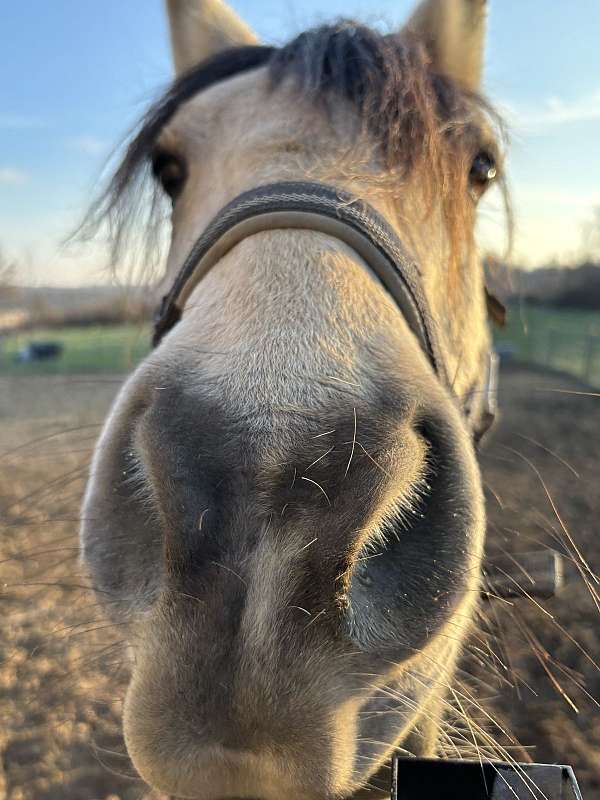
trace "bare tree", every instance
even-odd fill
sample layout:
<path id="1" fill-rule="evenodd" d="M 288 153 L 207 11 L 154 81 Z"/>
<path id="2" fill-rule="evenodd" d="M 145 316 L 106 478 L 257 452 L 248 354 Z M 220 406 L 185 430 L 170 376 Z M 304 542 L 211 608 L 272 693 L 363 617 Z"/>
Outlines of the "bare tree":
<path id="1" fill-rule="evenodd" d="M 17 268 L 16 262 L 8 257 L 0 246 L 0 293 L 3 295 L 12 291 L 14 287 L 16 278 Z"/>
<path id="2" fill-rule="evenodd" d="M 582 233 L 582 247 L 584 260 L 595 262 L 600 262 L 600 204 L 593 209 L 591 218 L 584 223 Z"/>

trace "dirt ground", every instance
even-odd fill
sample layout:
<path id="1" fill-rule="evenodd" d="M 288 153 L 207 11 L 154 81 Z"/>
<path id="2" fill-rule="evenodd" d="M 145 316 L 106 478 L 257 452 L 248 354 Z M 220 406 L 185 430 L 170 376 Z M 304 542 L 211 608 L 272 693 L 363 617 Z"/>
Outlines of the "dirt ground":
<path id="1" fill-rule="evenodd" d="M 497 600 L 486 605 L 487 629 L 493 633 L 493 656 L 479 670 L 486 674 L 493 659 L 497 673 L 491 707 L 499 713 L 535 762 L 573 764 L 586 800 L 600 796 L 600 609 L 598 597 L 600 566 L 600 485 L 597 477 L 600 460 L 600 394 L 562 374 L 515 368 L 503 376 L 500 401 L 504 416 L 481 460 L 488 501 L 488 553 L 509 552 L 519 564 L 519 553 L 541 551 L 548 546 L 563 554 L 565 586 L 552 600 L 519 599 L 509 605 Z"/>
<path id="2" fill-rule="evenodd" d="M 119 728 L 124 682 L 119 632 L 105 623 L 77 570 L 76 518 L 89 454 L 100 423 L 119 385 L 120 378 L 66 379 L 40 378 L 0 379 L 0 578 L 0 796 L 12 800 L 136 800 L 148 796 L 128 762 Z M 522 600 L 487 602 L 464 664 L 473 704 L 483 703 L 491 716 L 500 717 L 522 746 L 520 750 L 502 733 L 497 734 L 519 758 L 574 764 L 586 799 L 597 797 L 600 784 L 600 689 L 599 649 L 600 617 L 593 596 L 598 587 L 593 574 L 600 573 L 598 465 L 600 457 L 600 396 L 585 396 L 587 388 L 566 376 L 513 367 L 503 375 L 501 386 L 502 421 L 481 458 L 488 499 L 490 553 L 522 554 L 550 546 L 566 555 L 567 585 L 559 596 L 547 601 Z"/>

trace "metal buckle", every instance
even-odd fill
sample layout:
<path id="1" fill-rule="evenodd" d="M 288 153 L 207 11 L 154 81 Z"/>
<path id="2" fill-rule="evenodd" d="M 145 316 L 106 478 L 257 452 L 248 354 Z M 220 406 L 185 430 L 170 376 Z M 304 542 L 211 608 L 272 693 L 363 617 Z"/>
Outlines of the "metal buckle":
<path id="1" fill-rule="evenodd" d="M 497 413 L 497 402 L 499 367 L 499 356 L 495 351 L 491 350 L 488 355 L 487 366 L 487 372 L 484 385 L 482 392 L 482 406 L 481 415 L 477 425 L 473 431 L 473 436 L 475 444 L 479 444 L 484 435 L 489 431 L 495 420 Z"/>
<path id="2" fill-rule="evenodd" d="M 583 800 L 574 772 L 570 766 L 520 763 L 465 761 L 393 757 L 390 800 L 420 800 L 431 797 L 437 800 Z"/>
<path id="3" fill-rule="evenodd" d="M 509 556 L 497 556 L 486 561 L 483 566 L 484 580 L 481 595 L 486 600 L 531 597 L 546 599 L 556 596 L 564 585 L 564 560 L 559 552 L 549 549 L 535 552 L 519 553 Z"/>

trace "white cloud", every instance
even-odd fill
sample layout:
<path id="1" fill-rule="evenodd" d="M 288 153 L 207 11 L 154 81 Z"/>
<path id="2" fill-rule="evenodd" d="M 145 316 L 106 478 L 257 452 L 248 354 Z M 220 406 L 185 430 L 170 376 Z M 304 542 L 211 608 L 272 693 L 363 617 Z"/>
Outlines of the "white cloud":
<path id="1" fill-rule="evenodd" d="M 588 122 L 600 120 L 600 88 L 590 93 L 573 100 L 567 100 L 557 97 L 548 97 L 539 107 L 519 108 L 510 103 L 503 103 L 509 119 L 513 125 L 527 132 L 542 132 L 545 128 L 560 126 L 572 123 Z"/>
<path id="2" fill-rule="evenodd" d="M 103 155 L 108 152 L 109 144 L 107 141 L 92 135 L 80 135 L 82 136 L 72 137 L 67 140 L 67 146 L 70 148 L 86 155 L 94 156 Z"/>
<path id="3" fill-rule="evenodd" d="M 21 185 L 27 182 L 29 178 L 28 174 L 21 170 L 9 167 L 0 167 L 0 185 Z"/>

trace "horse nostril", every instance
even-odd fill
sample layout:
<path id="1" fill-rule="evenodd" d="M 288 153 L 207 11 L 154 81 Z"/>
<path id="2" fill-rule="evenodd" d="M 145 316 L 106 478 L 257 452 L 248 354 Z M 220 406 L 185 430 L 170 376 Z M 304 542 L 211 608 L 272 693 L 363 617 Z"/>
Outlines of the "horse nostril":
<path id="1" fill-rule="evenodd" d="M 430 460 L 435 460 L 437 454 L 439 454 L 446 446 L 448 435 L 447 426 L 441 424 L 430 416 L 418 416 L 413 423 L 413 428 L 419 439 L 426 443 L 427 448 L 430 455 Z"/>
<path id="2" fill-rule="evenodd" d="M 477 548 L 473 545 L 482 516 L 481 496 L 477 486 L 472 454 L 466 450 L 452 425 L 436 419 L 422 419 L 415 426 L 416 435 L 426 443 L 426 471 L 412 487 L 412 503 L 405 513 L 396 515 L 386 523 L 381 536 L 367 544 L 365 552 L 359 554 L 350 580 L 347 631 L 366 652 L 391 654 L 396 659 L 409 657 L 452 617 L 477 579 Z"/>

